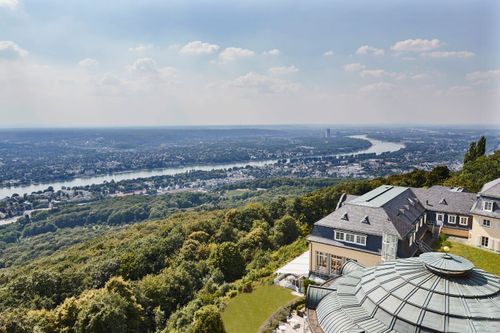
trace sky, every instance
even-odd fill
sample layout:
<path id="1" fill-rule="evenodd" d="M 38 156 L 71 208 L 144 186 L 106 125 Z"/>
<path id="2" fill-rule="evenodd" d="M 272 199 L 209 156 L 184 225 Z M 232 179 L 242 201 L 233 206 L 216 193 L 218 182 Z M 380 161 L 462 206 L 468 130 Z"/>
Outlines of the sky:
<path id="1" fill-rule="evenodd" d="M 294 124 L 407 125 L 500 125 L 500 1 L 429 1 L 425 0 L 387 1 L 134 1 L 0 0 L 0 127 L 61 127 Z"/>

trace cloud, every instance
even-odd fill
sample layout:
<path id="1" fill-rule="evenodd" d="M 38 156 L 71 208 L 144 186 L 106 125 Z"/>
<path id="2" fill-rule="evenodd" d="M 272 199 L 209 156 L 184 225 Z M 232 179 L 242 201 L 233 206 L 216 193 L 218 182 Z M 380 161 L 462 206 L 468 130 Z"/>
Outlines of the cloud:
<path id="1" fill-rule="evenodd" d="M 17 8 L 19 2 L 17 1 L 19 0 L 0 0 L 0 7 L 8 8 L 9 9 L 13 10 Z"/>
<path id="2" fill-rule="evenodd" d="M 86 58 L 78 62 L 78 66 L 85 69 L 89 69 L 94 68 L 98 65 L 98 61 L 96 59 L 90 58 Z"/>
<path id="3" fill-rule="evenodd" d="M 153 59 L 149 58 L 141 58 L 136 60 L 133 64 L 129 66 L 129 70 L 132 72 L 141 73 L 153 73 L 157 72 L 157 68 L 158 68 L 157 64 Z"/>
<path id="4" fill-rule="evenodd" d="M 472 83 L 477 84 L 485 83 L 497 80 L 500 80 L 500 70 L 490 70 L 488 71 L 477 71 L 470 73 L 468 73 L 465 77 L 466 81 L 471 81 Z"/>
<path id="5" fill-rule="evenodd" d="M 381 56 L 385 54 L 385 53 L 384 49 L 380 49 L 366 45 L 363 45 L 357 49 L 356 54 L 361 55 L 374 54 L 372 55 Z"/>
<path id="6" fill-rule="evenodd" d="M 474 89 L 470 86 L 460 85 L 458 86 L 453 86 L 444 90 L 438 90 L 436 93 L 441 96 L 451 96 L 455 97 L 464 96 L 471 96 L 475 94 Z"/>
<path id="7" fill-rule="evenodd" d="M 236 60 L 242 58 L 249 58 L 255 56 L 255 52 L 251 50 L 242 48 L 234 47 L 230 47 L 225 49 L 221 52 L 219 56 L 222 63 L 224 63 Z"/>
<path id="8" fill-rule="evenodd" d="M 334 55 L 334 54 L 333 50 L 328 50 L 324 52 L 323 55 L 325 57 L 330 57 Z"/>
<path id="9" fill-rule="evenodd" d="M 151 58 L 140 58 L 135 61 L 132 65 L 128 66 L 129 71 L 135 74 L 148 78 L 148 82 L 156 82 L 164 80 L 168 80 L 174 78 L 177 72 L 175 68 L 171 67 L 159 67 L 155 60 Z"/>
<path id="10" fill-rule="evenodd" d="M 19 46 L 19 45 L 11 41 L 0 41 L 0 59 L 15 60 L 24 57 L 28 54 L 28 52 L 20 47 Z"/>
<path id="11" fill-rule="evenodd" d="M 203 55 L 210 54 L 214 53 L 218 51 L 220 47 L 218 45 L 200 41 L 191 41 L 182 47 L 179 52 L 182 54 L 189 55 Z"/>
<path id="12" fill-rule="evenodd" d="M 472 52 L 468 51 L 434 51 L 432 52 L 426 52 L 422 53 L 422 56 L 430 58 L 457 58 L 468 59 L 473 57 L 476 55 Z"/>
<path id="13" fill-rule="evenodd" d="M 285 67 L 286 66 L 280 67 L 273 67 L 268 70 L 273 74 L 280 75 L 290 74 L 298 72 L 299 70 L 296 66 L 292 65 L 291 66 Z"/>
<path id="14" fill-rule="evenodd" d="M 350 63 L 352 64 L 347 64 L 343 66 L 343 67 L 346 72 L 358 72 L 364 69 L 365 67 L 365 66 L 359 63 Z"/>
<path id="15" fill-rule="evenodd" d="M 429 77 L 429 75 L 425 73 L 417 73 L 419 74 L 415 74 L 411 76 L 411 79 L 416 80 L 420 80 L 425 79 Z"/>
<path id="16" fill-rule="evenodd" d="M 365 69 L 367 70 L 363 70 L 360 72 L 360 76 L 364 78 L 369 77 L 374 77 L 379 78 L 384 76 L 389 75 L 385 70 L 381 69 L 371 69 L 373 70 Z"/>
<path id="17" fill-rule="evenodd" d="M 107 73 L 101 78 L 100 83 L 101 85 L 106 86 L 118 86 L 122 84 L 121 80 L 119 78 L 112 74 Z"/>
<path id="18" fill-rule="evenodd" d="M 153 45 L 151 44 L 139 44 L 134 47 L 130 47 L 129 50 L 129 51 L 136 52 L 143 52 L 145 51 L 153 48 Z"/>
<path id="19" fill-rule="evenodd" d="M 264 53 L 265 55 L 278 56 L 282 53 L 281 52 L 279 49 L 272 49 L 268 51 L 265 51 Z"/>
<path id="20" fill-rule="evenodd" d="M 389 77 L 398 80 L 403 80 L 407 78 L 407 76 L 405 73 L 395 72 L 389 72 L 382 69 L 365 69 L 360 72 L 360 76 L 363 78 L 376 78 Z"/>
<path id="21" fill-rule="evenodd" d="M 245 75 L 241 76 L 234 80 L 230 82 L 230 86 L 241 88 L 247 88 L 255 90 L 259 92 L 272 93 L 280 93 L 295 92 L 299 89 L 299 85 L 288 81 L 271 77 L 253 72 L 250 72 Z"/>
<path id="22" fill-rule="evenodd" d="M 375 92 L 384 92 L 392 90 L 395 86 L 393 84 L 385 82 L 378 82 L 376 83 L 367 85 L 360 88 L 360 92 L 368 93 Z"/>
<path id="23" fill-rule="evenodd" d="M 406 39 L 408 40 L 399 41 L 394 44 L 391 49 L 398 52 L 426 52 L 434 50 L 442 46 L 440 40 L 438 39 L 426 40 L 428 39 Z"/>

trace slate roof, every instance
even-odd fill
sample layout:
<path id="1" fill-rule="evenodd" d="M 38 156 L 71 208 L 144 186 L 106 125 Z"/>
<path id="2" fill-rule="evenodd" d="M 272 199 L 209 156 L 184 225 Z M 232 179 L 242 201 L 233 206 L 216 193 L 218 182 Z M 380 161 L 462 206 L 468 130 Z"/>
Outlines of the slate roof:
<path id="1" fill-rule="evenodd" d="M 425 211 L 418 199 L 412 191 L 406 187 L 390 186 L 384 185 L 363 195 L 344 202 L 339 208 L 327 216 L 315 223 L 315 225 L 367 234 L 382 236 L 385 232 L 396 235 L 402 240 L 413 228 L 413 224 Z"/>
<path id="2" fill-rule="evenodd" d="M 411 188 L 413 192 L 414 192 L 425 209 L 429 211 L 452 213 L 465 215 L 469 215 L 472 207 L 477 196 L 476 194 L 467 192 L 460 192 L 453 188 L 441 186 L 433 186 L 429 188 Z"/>
<path id="3" fill-rule="evenodd" d="M 334 281 L 330 286 L 330 292 L 324 288 L 316 291 L 308 291 L 308 295 L 315 296 L 309 302 L 306 298 L 306 304 L 314 305 L 317 321 L 311 325 L 319 324 L 324 333 L 349 332 L 364 332 L 368 333 L 395 332 L 472 332 L 500 332 L 500 277 L 471 266 L 470 262 L 461 257 L 442 253 L 426 253 L 418 257 L 389 261 L 374 267 L 354 270 Z"/>
<path id="4" fill-rule="evenodd" d="M 491 197 L 500 199 L 500 178 L 498 178 L 485 184 L 483 186 L 479 194 L 483 196 Z"/>
<path id="5" fill-rule="evenodd" d="M 471 210 L 471 213 L 483 216 L 495 218 L 499 219 L 500 217 L 500 200 L 493 200 L 493 211 L 492 212 L 484 210 L 483 209 L 483 203 L 486 199 L 482 197 L 478 197 Z M 490 199 L 486 201 L 492 201 L 491 199 Z"/>
<path id="6" fill-rule="evenodd" d="M 500 178 L 498 178 L 485 184 L 484 184 L 476 200 L 471 209 L 471 213 L 483 216 L 495 218 L 500 218 Z M 493 211 L 489 211 L 483 210 L 483 205 L 485 201 L 493 202 Z"/>

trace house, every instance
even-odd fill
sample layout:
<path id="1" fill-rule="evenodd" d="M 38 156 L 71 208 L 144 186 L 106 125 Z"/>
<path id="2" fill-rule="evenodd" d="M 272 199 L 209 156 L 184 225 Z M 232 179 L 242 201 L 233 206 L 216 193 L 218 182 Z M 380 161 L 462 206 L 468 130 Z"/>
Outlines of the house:
<path id="1" fill-rule="evenodd" d="M 470 231 L 469 244 L 473 246 L 477 246 L 499 252 L 500 250 L 500 178 L 485 184 L 479 192 L 471 210 L 471 213 L 473 217 L 472 226 Z"/>
<path id="2" fill-rule="evenodd" d="M 327 278 L 338 274 L 343 264 L 348 260 L 353 260 L 365 266 L 374 266 L 381 262 L 398 258 L 407 258 L 430 249 L 429 245 L 432 241 L 432 234 L 428 226 L 425 222 L 426 210 L 411 188 L 404 187 L 383 185 L 361 196 L 342 195 L 334 212 L 315 223 L 311 233 L 308 237 L 310 258 L 310 272 L 318 277 Z"/>
<path id="3" fill-rule="evenodd" d="M 500 178 L 484 185 L 479 194 L 469 193 L 460 188 L 433 186 L 429 188 L 417 188 L 383 185 L 361 196 L 342 195 L 334 212 L 315 223 L 311 233 L 308 237 L 310 258 L 309 272 L 314 276 L 325 278 L 337 275 L 342 264 L 348 260 L 353 260 L 365 266 L 374 266 L 381 262 L 398 258 L 408 258 L 431 250 L 430 246 L 434 239 L 441 233 L 448 235 L 467 239 L 470 245 L 481 247 L 500 252 Z"/>
<path id="4" fill-rule="evenodd" d="M 476 194 L 466 192 L 461 188 L 455 187 L 433 186 L 429 188 L 412 188 L 412 190 L 420 201 L 426 210 L 425 222 L 434 228 L 438 228 L 437 233 L 442 233 L 451 236 L 465 238 L 469 238 L 469 232 L 472 227 L 472 218 L 471 209 L 476 199 Z"/>

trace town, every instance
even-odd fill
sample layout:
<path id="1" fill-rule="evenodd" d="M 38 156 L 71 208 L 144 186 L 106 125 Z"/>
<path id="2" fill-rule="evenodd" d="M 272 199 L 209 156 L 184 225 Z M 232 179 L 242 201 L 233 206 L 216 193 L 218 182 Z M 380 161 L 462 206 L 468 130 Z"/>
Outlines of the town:
<path id="1" fill-rule="evenodd" d="M 393 151 L 384 151 L 383 144 L 380 152 L 355 153 L 351 154 L 347 150 L 355 150 L 371 148 L 368 140 L 350 138 L 354 130 L 327 131 L 322 129 L 298 128 L 294 131 L 307 136 L 297 137 L 291 136 L 292 129 L 277 132 L 283 136 L 288 136 L 286 145 L 277 150 L 273 138 L 277 140 L 276 133 L 271 131 L 274 135 L 255 146 L 252 154 L 246 156 L 258 160 L 274 159 L 267 163 L 257 165 L 235 166 L 220 170 L 217 166 L 218 162 L 241 162 L 235 154 L 232 160 L 211 159 L 206 161 L 213 170 L 192 170 L 171 175 L 155 176 L 147 178 L 134 178 L 117 181 L 111 180 L 103 183 L 83 186 L 64 186 L 55 190 L 53 186 L 39 186 L 44 189 L 29 193 L 18 193 L 15 187 L 5 188 L 4 192 L 8 191 L 13 194 L 0 200 L 0 224 L 14 221 L 16 217 L 41 209 L 48 209 L 67 204 L 93 202 L 107 197 L 133 195 L 151 195 L 184 191 L 195 191 L 210 192 L 217 191 L 226 186 L 256 179 L 291 178 L 314 178 L 323 179 L 340 178 L 358 179 L 379 177 L 391 174 L 408 172 L 415 169 L 429 170 L 443 164 L 449 166 L 451 171 L 458 169 L 462 163 L 461 157 L 467 146 L 470 136 L 476 132 L 472 129 L 467 130 L 450 128 L 445 130 L 447 137 L 443 137 L 442 132 L 429 129 L 407 129 L 384 131 L 366 129 L 370 135 L 369 139 L 388 140 L 399 143 L 400 147 Z M 5 177 L 12 171 L 23 172 L 18 163 L 29 163 L 16 156 L 16 164 L 4 157 L 0 157 L 0 162 L 4 161 L 1 169 Z M 244 130 L 244 137 L 235 140 L 241 140 L 242 144 L 255 145 L 256 139 L 249 135 L 261 135 L 261 130 Z M 203 145 L 199 148 L 194 145 L 189 149 L 201 149 L 205 150 L 205 156 L 212 154 L 217 157 L 224 144 L 208 141 L 209 146 L 216 150 L 206 152 Z M 500 138 L 492 130 L 488 136 L 490 149 L 500 145 Z M 188 155 L 174 151 L 180 160 L 189 161 L 192 154 L 188 148 Z M 213 129 L 206 132 L 196 130 L 192 135 L 196 137 L 212 135 Z M 157 153 L 145 151 L 143 160 L 154 160 Z M 0 182 L 14 184 L 21 181 L 3 178 Z M 40 171 L 56 177 L 58 173 L 51 170 Z M 80 142 L 87 138 L 82 134 L 77 137 Z M 112 165 L 120 165 L 119 160 L 111 160 Z M 118 169 L 103 169 L 105 173 Z M 129 171 L 139 167 L 136 163 Z M 156 164 L 148 164 L 147 167 L 153 168 Z M 137 162 L 134 157 L 127 157 L 132 161 Z M 116 155 L 111 154 L 106 158 L 111 158 Z M 236 131 L 234 135 L 243 135 Z M 138 129 L 138 136 L 143 133 Z M 345 144 L 352 141 L 351 146 Z M 425 139 L 421 134 L 426 133 Z M 41 133 L 42 141 L 45 136 Z M 306 141 L 310 146 L 305 146 Z M 346 146 L 340 149 L 340 145 Z"/>

